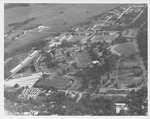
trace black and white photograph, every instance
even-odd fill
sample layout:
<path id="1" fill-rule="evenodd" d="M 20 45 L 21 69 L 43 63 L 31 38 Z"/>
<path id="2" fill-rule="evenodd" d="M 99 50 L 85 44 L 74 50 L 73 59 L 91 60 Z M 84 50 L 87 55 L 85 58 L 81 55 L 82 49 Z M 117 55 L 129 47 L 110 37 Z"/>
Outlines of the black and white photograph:
<path id="1" fill-rule="evenodd" d="M 4 83 L 2 83 L 3 87 L 3 104 L 4 116 L 80 116 L 141 116 L 148 117 L 148 2 L 130 2 L 126 3 L 120 2 L 109 2 L 77 3 L 67 2 L 62 3 L 52 2 L 31 2 L 23 2 L 3 2 L 4 20 L 4 24 L 2 37 L 4 46 L 2 54 L 4 54 L 3 73 L 3 77 Z"/>

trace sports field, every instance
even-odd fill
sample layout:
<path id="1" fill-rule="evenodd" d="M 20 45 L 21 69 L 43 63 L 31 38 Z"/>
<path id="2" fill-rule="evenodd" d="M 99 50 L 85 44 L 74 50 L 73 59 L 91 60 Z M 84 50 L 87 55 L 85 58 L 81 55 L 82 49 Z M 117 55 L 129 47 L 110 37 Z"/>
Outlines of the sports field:
<path id="1" fill-rule="evenodd" d="M 125 57 L 129 56 L 134 53 L 136 53 L 134 45 L 132 42 L 128 42 L 130 43 L 124 43 L 117 46 L 114 50 L 119 53 L 122 54 L 124 54 Z"/>

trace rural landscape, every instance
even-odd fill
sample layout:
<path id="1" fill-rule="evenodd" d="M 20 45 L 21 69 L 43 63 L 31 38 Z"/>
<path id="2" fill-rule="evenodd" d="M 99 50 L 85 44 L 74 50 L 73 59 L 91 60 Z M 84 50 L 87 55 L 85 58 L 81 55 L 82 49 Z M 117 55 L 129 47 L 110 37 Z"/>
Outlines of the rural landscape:
<path id="1" fill-rule="evenodd" d="M 30 115 L 35 116 L 42 115 L 49 116 L 53 115 L 64 116 L 68 115 L 73 116 L 83 115 L 92 116 L 148 116 L 148 82 L 147 77 L 148 73 L 148 55 L 147 51 L 148 37 L 148 5 L 144 3 L 142 4 L 102 4 L 98 3 L 92 4 L 74 4 L 26 3 L 5 3 L 4 6 L 4 111 L 5 115 Z"/>

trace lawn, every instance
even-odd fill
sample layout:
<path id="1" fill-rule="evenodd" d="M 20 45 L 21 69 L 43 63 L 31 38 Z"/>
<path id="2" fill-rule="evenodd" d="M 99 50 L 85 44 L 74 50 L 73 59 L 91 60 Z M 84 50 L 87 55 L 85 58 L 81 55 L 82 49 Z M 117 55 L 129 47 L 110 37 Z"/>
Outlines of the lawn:
<path id="1" fill-rule="evenodd" d="M 132 73 L 133 72 L 132 69 L 119 69 L 118 72 L 119 77 L 121 75 L 125 75 L 129 73 Z"/>
<path id="2" fill-rule="evenodd" d="M 37 88 L 38 86 L 42 87 L 40 86 L 47 87 L 54 87 L 59 89 L 63 89 L 67 87 L 70 83 L 70 79 L 68 77 L 62 76 L 57 76 L 52 79 L 45 79 L 40 81 L 36 84 Z"/>
<path id="3" fill-rule="evenodd" d="M 130 82 L 131 81 L 132 83 L 133 77 L 134 76 L 121 76 L 123 77 L 119 77 L 118 80 L 118 81 L 123 82 Z"/>
<path id="4" fill-rule="evenodd" d="M 83 51 L 85 52 L 77 53 L 77 57 L 79 61 L 82 65 L 86 65 L 90 62 L 92 61 L 88 52 L 87 51 Z"/>
<path id="5" fill-rule="evenodd" d="M 139 63 L 137 62 L 132 61 L 134 62 L 124 62 L 121 64 L 125 67 L 134 67 L 139 66 Z"/>
<path id="6" fill-rule="evenodd" d="M 135 68 L 140 66 L 138 62 L 123 62 L 119 64 L 119 69 L 124 69 Z"/>
<path id="7" fill-rule="evenodd" d="M 134 45 L 131 41 L 130 43 L 126 43 L 118 45 L 114 50 L 119 53 L 124 54 L 125 57 L 127 57 L 132 54 L 135 53 L 136 53 Z"/>

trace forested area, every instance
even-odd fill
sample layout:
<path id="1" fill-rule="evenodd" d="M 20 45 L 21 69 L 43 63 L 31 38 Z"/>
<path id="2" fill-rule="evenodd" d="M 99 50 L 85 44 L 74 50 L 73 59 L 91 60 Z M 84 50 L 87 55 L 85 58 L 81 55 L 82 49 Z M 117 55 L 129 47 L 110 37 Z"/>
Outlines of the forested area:
<path id="1" fill-rule="evenodd" d="M 147 51 L 148 43 L 147 45 L 148 41 L 147 43 L 148 39 L 147 32 L 147 23 L 145 23 L 141 28 L 139 31 L 138 35 L 137 36 L 137 40 L 140 51 L 140 53 L 144 60 L 145 65 L 147 68 L 147 62 L 148 64 L 147 59 L 147 54 L 148 56 Z"/>

